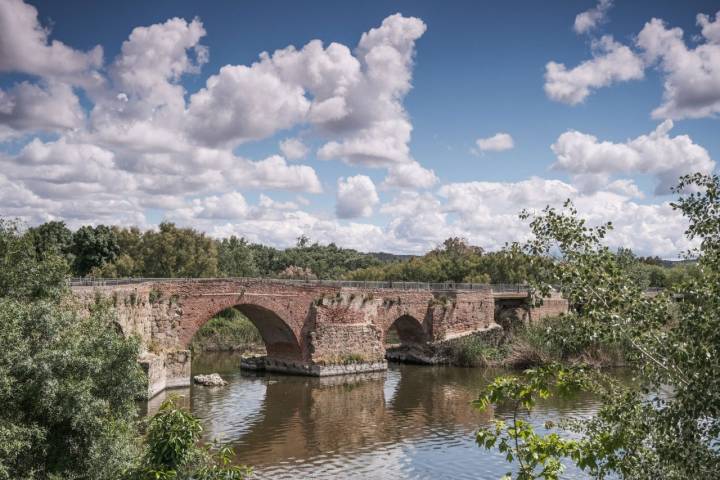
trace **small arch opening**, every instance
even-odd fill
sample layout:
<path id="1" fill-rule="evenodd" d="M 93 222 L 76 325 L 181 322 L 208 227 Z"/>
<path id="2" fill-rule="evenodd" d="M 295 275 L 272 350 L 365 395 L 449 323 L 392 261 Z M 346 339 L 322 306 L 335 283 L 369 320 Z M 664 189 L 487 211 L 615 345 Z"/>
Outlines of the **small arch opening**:
<path id="1" fill-rule="evenodd" d="M 415 318 L 409 315 L 403 315 L 393 322 L 386 333 L 385 340 L 385 345 L 412 345 L 423 344 L 427 342 L 427 336 L 420 322 Z"/>
<path id="2" fill-rule="evenodd" d="M 263 339 L 258 329 L 252 321 L 238 309 L 233 306 L 219 312 L 206 322 L 195 334 L 191 342 L 191 349 L 195 352 L 236 352 L 261 355 L 265 353 L 265 347 Z"/>

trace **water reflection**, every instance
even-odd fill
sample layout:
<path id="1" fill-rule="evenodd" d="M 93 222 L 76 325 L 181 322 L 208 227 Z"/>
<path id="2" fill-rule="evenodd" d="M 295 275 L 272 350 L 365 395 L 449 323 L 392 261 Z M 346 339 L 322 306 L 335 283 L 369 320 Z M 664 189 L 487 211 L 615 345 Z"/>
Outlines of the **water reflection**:
<path id="1" fill-rule="evenodd" d="M 469 405 L 480 389 L 498 373 L 473 369 L 403 365 L 392 365 L 388 372 L 344 377 L 313 378 L 239 372 L 239 357 L 227 353 L 200 356 L 193 364 L 193 374 L 219 372 L 230 384 L 223 388 L 194 387 L 184 392 L 192 410 L 203 422 L 206 439 L 216 438 L 233 446 L 237 453 L 237 461 L 254 466 L 257 478 L 405 478 L 410 479 L 467 478 L 496 479 L 508 471 L 508 465 L 500 454 L 479 449 L 474 442 L 474 431 L 492 418 L 492 412 L 478 413 Z M 581 396 L 570 401 L 546 402 L 540 405 L 532 418 L 540 426 L 546 420 L 591 415 L 597 405 L 590 396 Z M 581 474 L 571 471 L 567 478 L 584 478 Z"/>

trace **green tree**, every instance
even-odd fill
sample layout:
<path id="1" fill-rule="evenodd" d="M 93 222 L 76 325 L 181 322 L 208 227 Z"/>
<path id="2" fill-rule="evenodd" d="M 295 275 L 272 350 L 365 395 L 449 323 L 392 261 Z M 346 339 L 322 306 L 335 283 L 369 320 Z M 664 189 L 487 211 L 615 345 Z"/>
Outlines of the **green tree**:
<path id="1" fill-rule="evenodd" d="M 380 261 L 371 255 L 361 253 L 355 250 L 340 248 L 333 243 L 322 245 L 316 242 L 311 244 L 309 239 L 305 236 L 301 236 L 298 240 L 296 247 L 286 249 L 271 256 L 271 273 L 276 275 L 286 270 L 290 267 L 308 270 L 314 275 L 322 279 L 336 279 L 341 278 L 350 271 L 380 264 Z"/>
<path id="2" fill-rule="evenodd" d="M 63 221 L 51 221 L 29 229 L 28 233 L 31 237 L 38 256 L 44 255 L 49 252 L 55 253 L 67 259 L 68 263 L 71 264 L 73 259 L 71 252 L 73 237 L 72 231 L 68 228 Z"/>
<path id="3" fill-rule="evenodd" d="M 583 462 L 581 466 L 592 467 L 582 456 L 583 442 L 565 439 L 555 432 L 543 436 L 536 433 L 531 424 L 522 417 L 530 413 L 539 399 L 548 399 L 554 391 L 558 395 L 567 396 L 587 386 L 587 376 L 582 369 L 564 369 L 556 364 L 535 369 L 526 370 L 522 376 L 511 375 L 498 377 L 486 387 L 474 405 L 478 410 L 485 410 L 494 404 L 508 405 L 512 414 L 509 421 L 497 420 L 492 428 L 481 428 L 476 435 L 476 443 L 487 449 L 496 448 L 505 455 L 509 462 L 517 461 L 518 465 L 516 476 L 516 480 L 530 480 L 538 478 L 546 480 L 557 480 L 565 467 L 561 461 L 562 457 L 570 457 Z M 512 478 L 512 471 L 502 477 L 508 480 Z M 548 421 L 546 428 L 551 429 L 555 426 Z"/>
<path id="4" fill-rule="evenodd" d="M 180 277 L 215 277 L 218 273 L 218 254 L 216 242 L 202 233 L 190 228 L 178 228 L 172 223 L 161 223 L 158 231 L 150 230 L 143 235 L 143 253 L 142 263 L 144 276 L 169 278 Z"/>
<path id="5" fill-rule="evenodd" d="M 62 257 L 51 251 L 43 255 L 38 256 L 32 234 L 25 234 L 18 222 L 0 219 L 0 298 L 11 298 L 27 301 L 39 298 L 59 298 L 65 291 L 65 279 L 68 272 L 67 264 Z"/>
<path id="6" fill-rule="evenodd" d="M 235 235 L 218 242 L 218 269 L 221 276 L 234 277 L 253 277 L 259 274 L 257 266 L 255 264 L 253 252 L 246 240 L 243 238 L 238 239 Z"/>
<path id="7" fill-rule="evenodd" d="M 122 338 L 112 326 L 113 316 L 108 307 L 100 304 L 82 315 L 74 306 L 66 285 L 67 263 L 54 252 L 37 257 L 31 234 L 24 234 L 15 222 L 0 221 L 0 375 L 0 475 L 0 479 L 83 479 L 116 478 L 134 462 L 134 446 L 136 408 L 134 400 L 144 389 L 144 377 L 137 364 L 138 345 L 135 340 Z"/>
<path id="8" fill-rule="evenodd" d="M 720 435 L 720 381 L 717 374 L 720 369 L 720 177 L 698 174 L 682 178 L 676 191 L 682 195 L 673 205 L 689 222 L 687 237 L 700 243 L 697 252 L 697 273 L 669 291 L 653 296 L 646 295 L 619 258 L 602 243 L 612 224 L 588 227 L 569 202 L 563 212 L 547 207 L 540 216 L 521 215 L 530 221 L 534 239 L 525 247 L 532 256 L 548 257 L 559 251 L 550 281 L 561 285 L 577 317 L 578 326 L 575 335 L 625 343 L 626 356 L 639 375 L 640 389 L 627 390 L 608 382 L 595 382 L 594 388 L 602 392 L 603 405 L 594 419 L 575 423 L 573 429 L 583 435 L 583 445 L 570 459 L 600 478 L 613 474 L 630 479 L 656 479 L 715 478 L 720 468 L 720 453 L 716 443 Z M 539 292 L 546 295 L 550 287 L 547 283 L 537 285 Z"/>
<path id="9" fill-rule="evenodd" d="M 76 275 L 83 276 L 87 275 L 94 268 L 99 268 L 115 260 L 120 250 L 115 231 L 109 227 L 104 225 L 99 225 L 95 227 L 89 226 L 84 226 L 78 229 L 73 235 L 71 251 L 75 255 L 73 266 L 73 270 Z"/>

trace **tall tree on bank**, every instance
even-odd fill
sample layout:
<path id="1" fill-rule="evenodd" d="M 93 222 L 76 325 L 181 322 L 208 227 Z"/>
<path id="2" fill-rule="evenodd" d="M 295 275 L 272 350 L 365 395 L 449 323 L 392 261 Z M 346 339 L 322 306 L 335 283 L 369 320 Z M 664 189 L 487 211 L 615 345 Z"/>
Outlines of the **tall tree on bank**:
<path id="1" fill-rule="evenodd" d="M 220 275 L 227 277 L 252 277 L 257 276 L 259 272 L 255 262 L 253 252 L 250 246 L 244 238 L 239 239 L 235 236 L 218 241 L 218 264 Z"/>
<path id="2" fill-rule="evenodd" d="M 624 388 L 599 375 L 589 384 L 603 399 L 604 403 L 594 418 L 570 424 L 581 437 L 578 441 L 562 441 L 557 437 L 539 438 L 525 423 L 520 428 L 499 423 L 496 430 L 481 430 L 477 441 L 487 448 L 498 447 L 521 461 L 517 479 L 557 478 L 559 457 L 567 457 L 598 479 L 614 475 L 627 479 L 661 479 L 716 478 L 720 467 L 720 452 L 717 441 L 720 436 L 720 361 L 720 177 L 696 174 L 682 177 L 676 191 L 682 195 L 672 206 L 683 213 L 689 224 L 686 233 L 689 239 L 699 241 L 697 277 L 689 277 L 671 290 L 653 296 L 647 295 L 623 266 L 623 256 L 612 253 L 602 242 L 611 224 L 588 227 L 569 202 L 563 212 L 547 207 L 540 216 L 526 217 L 536 238 L 525 246 L 532 258 L 549 257 L 551 252 L 560 252 L 549 283 L 537 285 L 540 292 L 548 293 L 550 283 L 561 284 L 574 310 L 575 336 L 624 343 L 628 360 L 638 374 L 640 389 Z M 537 382 L 537 372 L 530 372 L 529 380 L 497 379 L 481 397 L 480 404 L 499 403 L 549 395 L 548 382 Z M 555 379 L 572 378 L 571 373 L 558 368 Z M 521 460 L 543 458 L 542 465 Z M 546 466 L 552 466 L 553 476 L 545 475 Z"/>
<path id="3" fill-rule="evenodd" d="M 65 282 L 68 273 L 66 261 L 53 250 L 37 255 L 33 233 L 23 233 L 16 223 L 0 221 L 0 377 L 0 479 L 75 479 L 118 478 L 134 461 L 136 453 L 134 448 L 136 407 L 134 400 L 144 389 L 143 375 L 137 364 L 138 343 L 121 336 L 112 325 L 113 314 L 100 304 L 90 312 L 82 313 L 75 309 Z"/>
<path id="4" fill-rule="evenodd" d="M 63 221 L 50 221 L 28 230 L 28 234 L 31 236 L 37 255 L 40 256 L 50 253 L 55 253 L 66 259 L 71 266 L 73 259 L 71 251 L 73 243 L 73 232 L 67 227 Z"/>

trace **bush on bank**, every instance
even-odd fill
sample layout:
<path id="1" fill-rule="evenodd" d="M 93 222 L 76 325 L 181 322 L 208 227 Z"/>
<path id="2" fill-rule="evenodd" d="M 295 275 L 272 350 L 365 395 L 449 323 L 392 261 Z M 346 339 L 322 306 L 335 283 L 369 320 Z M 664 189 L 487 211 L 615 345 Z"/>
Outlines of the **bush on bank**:
<path id="1" fill-rule="evenodd" d="M 143 375 L 137 363 L 138 345 L 135 340 L 121 337 L 112 326 L 112 312 L 101 306 L 83 315 L 74 307 L 65 287 L 66 261 L 52 251 L 36 253 L 30 240 L 14 222 L 0 221 L 0 377 L 0 479 L 31 479 L 116 478 L 136 459 L 135 399 L 144 389 Z"/>
<path id="2" fill-rule="evenodd" d="M 232 451 L 226 448 L 207 450 L 198 447 L 200 428 L 197 419 L 167 403 L 152 420 L 145 440 L 139 436 L 136 399 L 146 392 L 146 380 L 137 362 L 139 345 L 136 339 L 123 337 L 114 327 L 115 313 L 101 301 L 88 312 L 75 305 L 66 285 L 69 261 L 55 250 L 37 251 L 30 236 L 15 222 L 0 219 L 0 406 L 0 480 L 145 480 L 156 479 L 235 480 L 245 478 L 248 469 L 231 465 Z"/>
<path id="3" fill-rule="evenodd" d="M 137 465 L 124 475 L 125 480 L 243 480 L 252 473 L 251 469 L 242 465 L 232 465 L 234 451 L 230 448 L 211 444 L 207 446 L 200 446 L 202 427 L 199 420 L 190 413 L 177 406 L 172 397 L 163 402 L 159 410 L 149 422 L 144 444 L 144 451 Z"/>
<path id="4" fill-rule="evenodd" d="M 686 237 L 697 245 L 697 275 L 684 281 L 668 292 L 649 297 L 603 240 L 613 225 L 588 226 L 568 200 L 562 211 L 548 207 L 538 215 L 523 214 L 522 218 L 528 219 L 534 236 L 524 248 L 533 255 L 556 258 L 551 281 L 561 286 L 575 313 L 572 332 L 559 332 L 570 341 L 561 345 L 567 354 L 577 354 L 577 344 L 587 348 L 595 343 L 624 346 L 625 357 L 635 373 L 639 388 L 623 386 L 598 372 L 589 375 L 584 370 L 556 365 L 528 370 L 525 374 L 499 377 L 481 393 L 477 403 L 481 409 L 493 404 L 510 404 L 515 407 L 510 421 L 497 420 L 493 428 L 482 428 L 477 436 L 477 443 L 485 448 L 498 448 L 517 468 L 506 476 L 526 480 L 540 478 L 559 478 L 563 459 L 574 463 L 594 478 L 655 479 L 717 478 L 720 470 L 720 382 L 717 374 L 720 369 L 720 176 L 699 174 L 681 177 L 677 192 L 682 195 L 671 206 L 683 214 L 688 224 Z M 525 418 L 538 399 L 577 388 L 591 390 L 603 401 L 593 418 L 571 421 L 566 426 L 574 435 L 564 439 L 557 431 L 540 436 Z M 538 284 L 538 292 L 548 293 L 550 284 Z"/>

